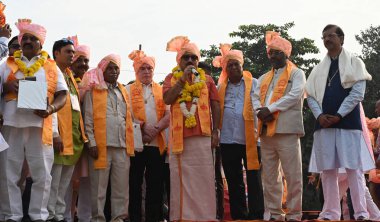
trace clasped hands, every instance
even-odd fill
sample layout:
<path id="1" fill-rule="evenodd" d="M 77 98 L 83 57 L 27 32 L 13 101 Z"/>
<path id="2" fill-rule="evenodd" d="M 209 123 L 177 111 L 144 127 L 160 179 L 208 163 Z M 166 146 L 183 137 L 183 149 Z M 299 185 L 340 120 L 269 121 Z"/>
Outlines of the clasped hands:
<path id="1" fill-rule="evenodd" d="M 273 115 L 268 108 L 269 107 L 262 107 L 255 110 L 258 111 L 257 116 L 259 119 L 265 123 L 270 122 L 274 120 L 274 116 Z"/>
<path id="2" fill-rule="evenodd" d="M 341 120 L 341 117 L 337 115 L 325 114 L 320 114 L 317 119 L 319 123 L 323 128 L 327 128 L 337 123 Z"/>

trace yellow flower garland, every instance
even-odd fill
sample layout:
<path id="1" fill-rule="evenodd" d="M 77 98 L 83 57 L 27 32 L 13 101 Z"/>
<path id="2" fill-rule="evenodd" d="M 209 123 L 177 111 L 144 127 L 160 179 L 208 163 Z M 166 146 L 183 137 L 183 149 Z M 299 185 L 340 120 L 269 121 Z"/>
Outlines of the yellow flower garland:
<path id="1" fill-rule="evenodd" d="M 199 73 L 199 81 L 192 84 L 190 85 L 187 81 L 185 84 L 182 90 L 182 92 L 181 97 L 177 100 L 180 104 L 181 108 L 181 110 L 186 118 L 185 121 L 185 127 L 187 128 L 191 128 L 196 126 L 196 122 L 195 115 L 196 108 L 198 101 L 199 96 L 200 97 L 201 93 L 200 93 L 203 88 L 206 84 L 206 76 L 204 70 L 200 68 L 197 68 L 197 72 Z M 181 78 L 183 74 L 183 70 L 180 70 L 179 66 L 176 66 L 172 71 L 174 77 L 177 81 Z M 186 102 L 191 102 L 192 100 L 192 105 L 190 109 L 190 111 L 188 111 L 186 106 Z"/>
<path id="2" fill-rule="evenodd" d="M 22 54 L 21 50 L 19 50 L 14 53 L 15 62 L 17 65 L 19 69 L 24 75 L 24 77 L 32 77 L 40 68 L 40 67 L 44 65 L 48 58 L 48 53 L 45 51 L 41 51 L 41 55 L 39 59 L 33 64 L 29 67 L 27 67 L 25 63 L 21 60 L 21 54 Z"/>

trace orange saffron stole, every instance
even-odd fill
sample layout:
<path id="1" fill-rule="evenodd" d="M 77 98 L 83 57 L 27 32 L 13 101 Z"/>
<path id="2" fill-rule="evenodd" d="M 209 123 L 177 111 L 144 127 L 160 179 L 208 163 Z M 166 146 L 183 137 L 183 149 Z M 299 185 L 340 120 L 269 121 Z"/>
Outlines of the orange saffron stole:
<path id="1" fill-rule="evenodd" d="M 177 98 L 177 101 L 171 105 L 171 124 L 172 154 L 182 154 L 184 146 L 183 137 L 184 124 L 183 115 Z M 207 84 L 201 89 L 201 95 L 198 101 L 197 110 L 199 120 L 198 124 L 200 124 L 202 135 L 207 136 L 211 136 L 211 122 L 210 115 L 209 94 Z M 172 87 L 177 81 L 172 75 L 171 82 Z"/>
<path id="2" fill-rule="evenodd" d="M 270 105 L 278 100 L 283 96 L 289 81 L 291 74 L 292 69 L 297 67 L 291 62 L 287 60 L 287 64 L 286 68 L 282 74 L 280 74 L 279 78 L 273 90 L 272 96 L 270 101 Z M 260 98 L 261 106 L 265 107 L 265 100 L 268 89 L 274 76 L 274 70 L 272 67 L 272 70 L 265 74 L 265 76 L 262 81 L 260 88 Z M 274 113 L 273 112 L 274 120 L 265 124 L 267 124 L 267 136 L 272 136 L 275 134 L 277 125 L 277 121 L 279 116 L 279 111 Z M 258 131 L 260 135 L 263 123 L 260 119 L 258 122 Z"/>
<path id="3" fill-rule="evenodd" d="M 108 91 L 103 89 L 93 89 L 93 98 L 92 96 L 93 103 L 93 109 L 94 131 L 94 135 L 98 150 L 98 159 L 94 161 L 94 169 L 105 169 L 107 165 L 107 155 L 106 132 L 106 121 L 107 103 L 107 99 Z M 132 116 L 130 111 L 128 94 L 124 86 L 118 83 L 118 87 L 122 94 L 127 107 L 126 122 L 126 151 L 129 156 L 134 156 L 134 142 L 133 129 Z"/>
<path id="4" fill-rule="evenodd" d="M 72 107 L 71 103 L 70 90 L 67 94 L 67 98 L 64 107 L 57 112 L 58 122 L 59 131 L 64 147 L 64 149 L 61 155 L 73 155 L 74 153 L 73 147 L 72 128 Z M 71 83 L 75 86 L 75 89 L 79 100 L 79 93 L 78 89 L 77 84 L 70 69 L 66 69 L 66 73 L 70 78 Z M 84 142 L 86 142 L 87 138 L 84 131 L 84 127 L 83 120 L 81 112 L 80 113 L 80 125 L 81 135 Z"/>
<path id="5" fill-rule="evenodd" d="M 58 73 L 56 64 L 54 60 L 48 59 L 43 67 L 45 72 L 47 85 L 47 95 L 49 99 L 50 104 L 53 102 L 58 78 Z M 42 143 L 48 145 L 52 145 L 53 143 L 52 117 L 50 114 L 49 116 L 43 119 L 42 136 Z M 15 75 L 19 68 L 15 62 L 13 57 L 8 57 L 7 62 L 8 67 L 12 70 L 11 71 L 7 78 L 6 82 L 15 80 L 17 79 Z M 9 93 L 5 95 L 5 100 L 8 101 L 12 100 L 17 99 L 17 94 Z"/>
<path id="6" fill-rule="evenodd" d="M 135 118 L 143 122 L 146 122 L 145 107 L 143 96 L 143 92 L 142 83 L 136 79 L 136 82 L 130 85 L 131 101 L 132 110 Z M 158 84 L 152 81 L 152 91 L 156 107 L 156 111 L 157 121 L 160 121 L 164 115 L 166 110 L 165 107 L 166 107 L 163 100 L 162 87 Z M 160 153 L 161 155 L 165 151 L 166 145 L 165 132 L 161 131 L 158 137 L 158 142 Z"/>
<path id="7" fill-rule="evenodd" d="M 254 121 L 253 107 L 252 105 L 250 93 L 252 89 L 252 85 L 253 79 L 251 73 L 247 71 L 243 71 L 243 75 L 245 87 L 244 102 L 243 112 L 243 116 L 245 123 L 245 132 L 246 146 L 247 166 L 248 170 L 259 170 L 260 166 L 257 149 L 257 137 L 255 132 Z M 220 102 L 221 111 L 220 130 L 222 127 L 224 110 L 225 96 L 227 84 L 227 79 L 222 83 L 221 83 L 218 91 Z M 252 135 L 253 132 L 253 137 Z"/>

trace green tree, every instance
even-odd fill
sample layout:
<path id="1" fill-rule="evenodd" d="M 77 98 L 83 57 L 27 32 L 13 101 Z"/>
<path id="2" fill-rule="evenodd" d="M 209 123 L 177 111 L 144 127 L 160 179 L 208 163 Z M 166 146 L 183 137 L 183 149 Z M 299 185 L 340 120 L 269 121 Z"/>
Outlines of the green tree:
<path id="1" fill-rule="evenodd" d="M 369 73 L 372 75 L 372 81 L 367 81 L 366 93 L 365 98 L 363 105 L 366 115 L 370 117 L 374 117 L 375 115 L 374 110 L 376 101 L 380 99 L 380 75 L 377 74 L 380 70 L 380 26 L 371 26 L 367 29 L 360 32 L 360 34 L 355 36 L 357 40 L 362 47 L 362 55 L 360 56 L 363 60 Z"/>
<path id="2" fill-rule="evenodd" d="M 242 51 L 244 55 L 244 70 L 248 70 L 252 73 L 253 77 L 257 78 L 271 69 L 272 67 L 267 56 L 265 38 L 266 31 L 274 31 L 279 32 L 281 36 L 289 40 L 292 44 L 292 53 L 290 60 L 303 70 L 304 70 L 307 76 L 309 75 L 312 69 L 319 61 L 319 60 L 312 57 L 319 52 L 319 50 L 315 45 L 313 40 L 306 38 L 296 39 L 290 36 L 288 32 L 295 24 L 292 22 L 279 26 L 273 24 L 259 25 L 243 25 L 239 26 L 238 31 L 233 31 L 228 35 L 238 40 L 232 43 L 232 48 L 237 49 Z M 304 210 L 313 210 L 320 209 L 320 205 L 317 197 L 315 188 L 308 186 L 307 179 L 309 161 L 312 147 L 314 124 L 315 119 L 305 100 L 304 111 L 303 109 L 304 118 L 305 136 L 301 139 L 304 180 L 304 191 L 303 206 Z M 211 45 L 209 50 L 201 50 L 201 54 L 205 61 L 207 63 L 211 65 L 214 57 L 220 55 L 219 49 L 217 45 Z M 212 71 L 212 75 L 216 80 L 220 74 L 221 69 L 214 68 Z"/>

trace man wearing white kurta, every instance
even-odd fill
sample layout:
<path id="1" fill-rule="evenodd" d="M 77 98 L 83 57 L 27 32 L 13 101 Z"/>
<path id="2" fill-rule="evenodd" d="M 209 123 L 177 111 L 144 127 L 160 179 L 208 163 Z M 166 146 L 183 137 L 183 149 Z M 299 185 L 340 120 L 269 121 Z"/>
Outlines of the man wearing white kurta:
<path id="1" fill-rule="evenodd" d="M 56 65 L 54 61 L 47 59 L 47 53 L 41 50 L 46 34 L 46 30 L 41 26 L 34 24 L 29 20 L 18 21 L 16 25 L 20 31 L 18 39 L 22 49 L 22 53 L 15 53 L 15 57 L 9 57 L 7 62 L 0 67 L 0 72 L 1 78 L 4 82 L 3 87 L 3 94 L 5 101 L 3 112 L 4 116 L 4 125 L 2 132 L 9 145 L 8 149 L 0 153 L 1 158 L 6 157 L 5 170 L 6 174 L 6 178 L 0 178 L 1 183 L 1 189 L 6 190 L 8 195 L 0 197 L 3 211 L 5 215 L 5 220 L 20 221 L 23 216 L 21 195 L 21 191 L 17 184 L 19 181 L 24 159 L 27 160 L 33 182 L 29 210 L 29 216 L 32 221 L 45 221 L 48 216 L 47 206 L 50 190 L 51 179 L 50 172 L 53 164 L 52 131 L 51 114 L 62 108 L 66 100 L 67 87 L 62 74 Z M 46 110 L 39 110 L 21 109 L 17 108 L 18 81 L 26 76 L 34 76 L 37 82 L 47 82 L 50 104 Z M 37 69 L 29 68 L 33 65 L 35 67 L 37 63 L 44 64 Z"/>
<path id="2" fill-rule="evenodd" d="M 365 198 L 365 192 L 363 180 L 363 172 L 370 169 L 374 168 L 374 163 L 368 151 L 362 132 L 360 116 L 359 103 L 363 100 L 366 86 L 366 80 L 371 80 L 371 77 L 366 70 L 363 62 L 358 58 L 354 56 L 342 47 L 344 40 L 344 33 L 337 25 L 327 25 L 322 32 L 324 44 L 328 51 L 326 56 L 323 61 L 316 66 L 307 80 L 306 89 L 308 96 L 308 104 L 317 120 L 314 135 L 314 140 L 312 154 L 312 158 L 315 158 L 315 164 L 311 164 L 310 171 L 315 172 L 323 172 L 322 176 L 324 195 L 324 206 L 325 210 L 324 219 L 331 220 L 340 220 L 341 213 L 338 182 L 338 169 L 343 168 L 346 170 L 355 214 L 354 215 L 357 220 L 363 220 L 369 218 Z"/>

